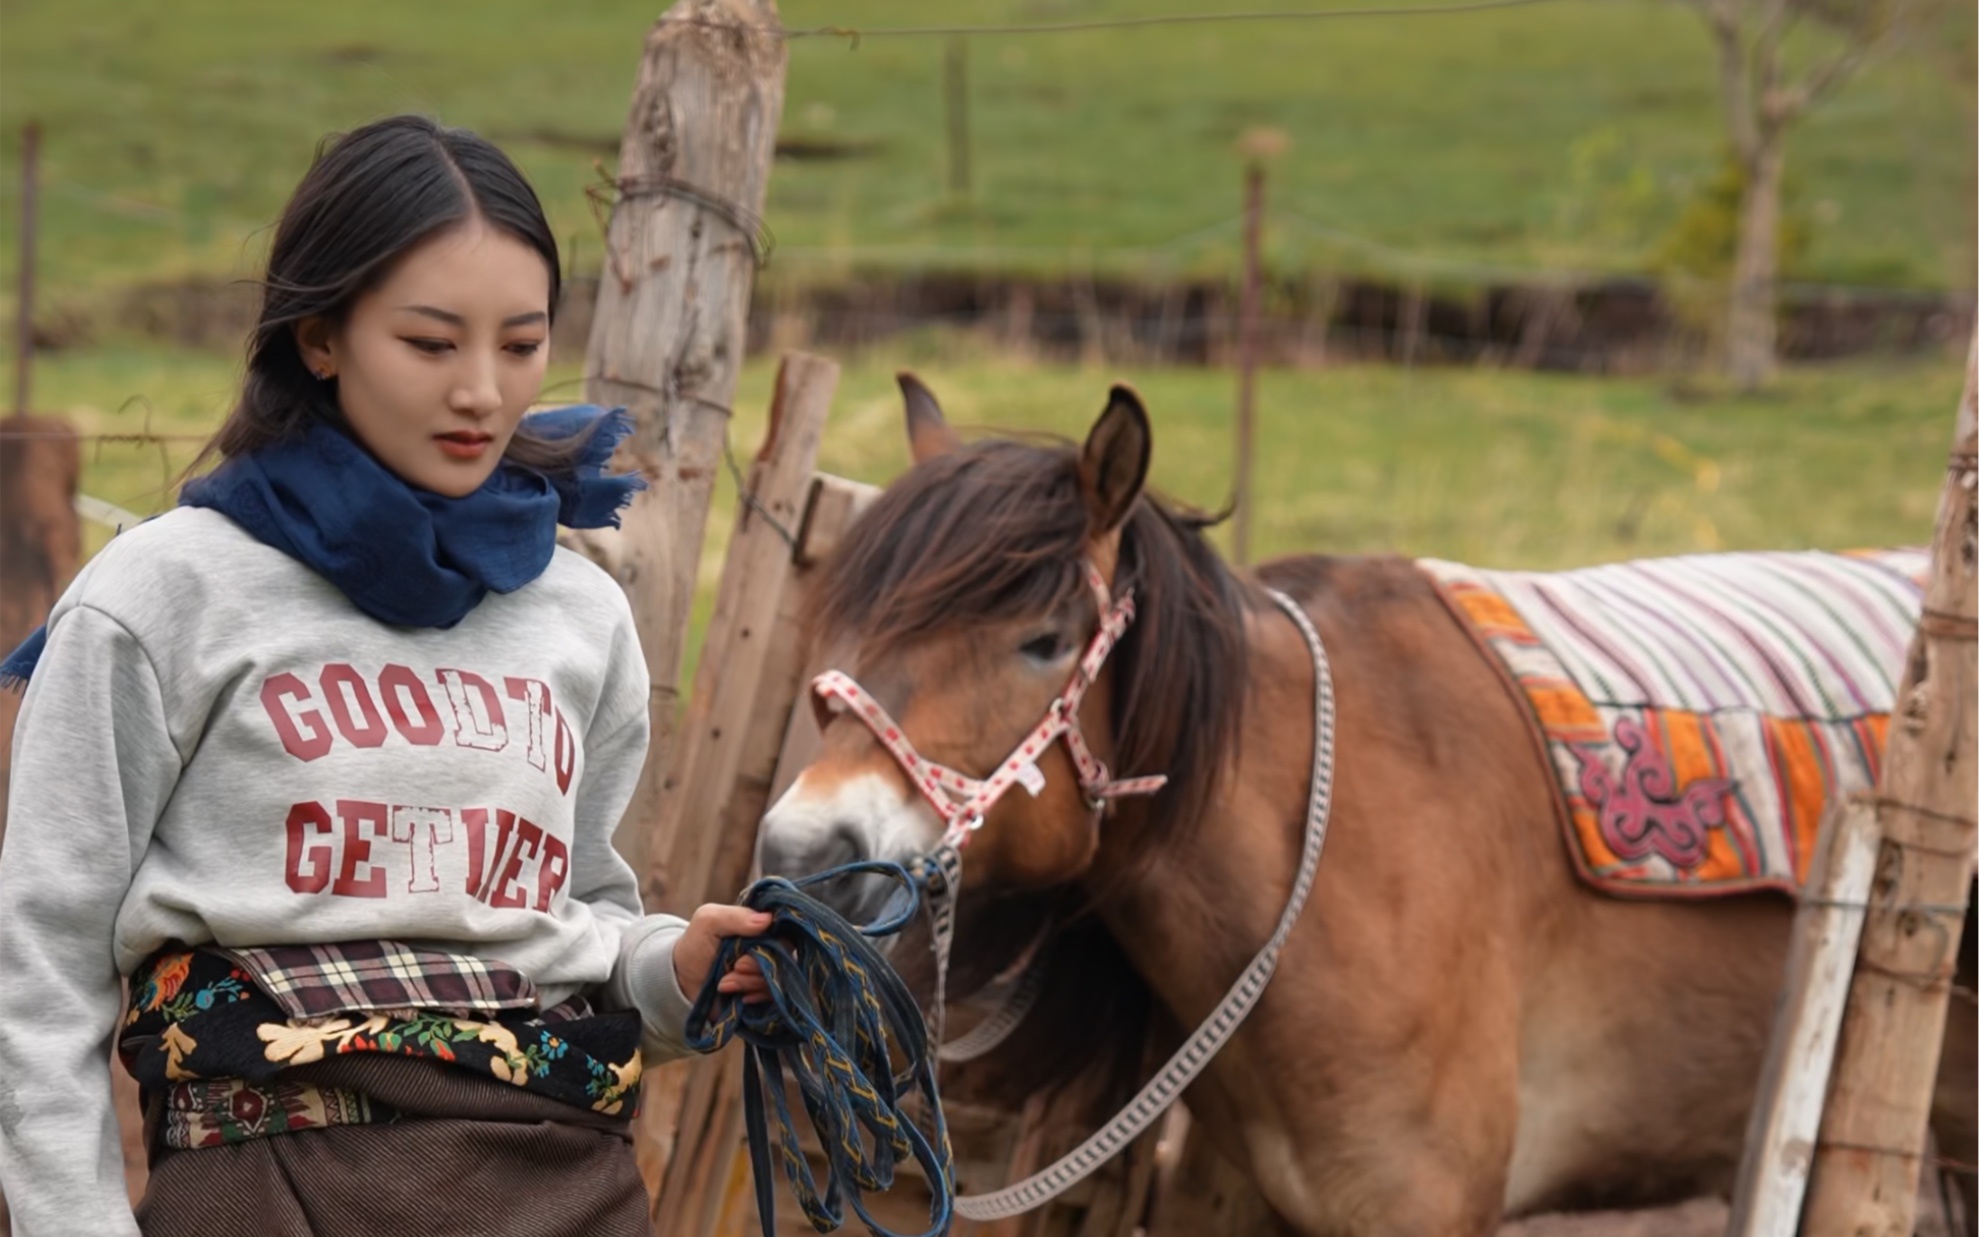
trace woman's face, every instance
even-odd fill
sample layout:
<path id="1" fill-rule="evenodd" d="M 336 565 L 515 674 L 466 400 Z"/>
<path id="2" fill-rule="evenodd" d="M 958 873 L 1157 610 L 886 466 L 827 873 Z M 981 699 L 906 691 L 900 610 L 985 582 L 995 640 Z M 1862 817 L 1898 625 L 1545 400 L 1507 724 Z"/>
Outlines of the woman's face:
<path id="1" fill-rule="evenodd" d="M 550 270 L 531 246 L 475 217 L 426 241 L 404 254 L 381 282 L 357 299 L 341 325 L 314 318 L 296 327 L 304 362 L 321 378 L 335 378 L 339 405 L 353 432 L 378 460 L 409 484 L 449 497 L 467 496 L 485 482 L 499 462 L 522 415 L 541 391 L 548 359 Z"/>

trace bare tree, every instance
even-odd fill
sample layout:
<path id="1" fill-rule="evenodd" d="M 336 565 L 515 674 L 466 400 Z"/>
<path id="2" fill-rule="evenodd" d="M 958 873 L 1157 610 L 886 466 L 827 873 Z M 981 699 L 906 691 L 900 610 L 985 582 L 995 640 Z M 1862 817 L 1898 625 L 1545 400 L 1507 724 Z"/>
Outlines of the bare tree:
<path id="1" fill-rule="evenodd" d="M 1743 175 L 1727 329 L 1728 366 L 1737 385 L 1748 390 L 1765 385 L 1776 367 L 1776 307 L 1782 183 L 1787 132 L 1812 105 L 1837 88 L 1897 31 L 1913 23 L 1932 0 L 1689 0 L 1705 18 L 1718 46 L 1720 86 L 1732 147 Z M 1841 45 L 1797 75 L 1788 70 L 1784 46 L 1790 33 L 1804 20 L 1837 36 Z"/>

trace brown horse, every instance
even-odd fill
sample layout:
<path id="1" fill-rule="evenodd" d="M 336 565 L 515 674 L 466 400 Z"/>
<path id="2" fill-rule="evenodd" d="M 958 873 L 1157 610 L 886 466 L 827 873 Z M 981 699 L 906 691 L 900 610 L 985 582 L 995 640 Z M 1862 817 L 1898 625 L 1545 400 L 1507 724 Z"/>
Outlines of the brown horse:
<path id="1" fill-rule="evenodd" d="M 1152 436 L 1138 397 L 1120 386 L 1083 445 L 956 441 L 926 391 L 904 376 L 916 464 L 861 517 L 826 570 L 815 626 L 820 657 L 864 686 L 928 759 L 982 777 L 1024 738 L 1065 684 L 1101 617 L 1085 564 L 1138 599 L 1140 613 L 1084 699 L 1078 718 L 1095 755 L 1124 775 L 1167 773 L 1164 791 L 1093 810 L 1062 742 L 1041 756 L 1042 788 L 1003 796 L 967 848 L 955 987 L 971 987 L 1024 946 L 1037 910 L 1067 889 L 1097 916 L 1157 1003 L 1186 1028 L 1204 1019 L 1273 928 L 1297 868 L 1313 745 L 1314 665 L 1293 623 L 1264 597 L 1266 584 L 1294 598 L 1321 632 L 1337 690 L 1337 773 L 1329 838 L 1309 903 L 1258 1008 L 1186 1097 L 1199 1122 L 1244 1167 L 1284 1226 L 1300 1234 L 1481 1234 L 1519 1212 L 1659 1202 L 1730 1188 L 1765 1047 L 1793 911 L 1787 898 L 1759 894 L 1682 903 L 1615 899 L 1580 884 L 1563 855 L 1548 772 L 1502 682 L 1412 563 L 1398 558 L 1291 558 L 1245 576 L 1226 568 L 1201 533 L 1206 522 L 1143 492 Z M 820 706 L 820 752 L 762 822 L 763 870 L 805 874 L 855 858 L 911 859 L 935 846 L 943 825 L 868 727 Z M 1973 1160 L 1972 1006 L 1955 1001 L 1947 1048 L 1937 1132 L 1945 1155 Z M 870 916 L 877 890 L 841 890 L 842 908 Z"/>

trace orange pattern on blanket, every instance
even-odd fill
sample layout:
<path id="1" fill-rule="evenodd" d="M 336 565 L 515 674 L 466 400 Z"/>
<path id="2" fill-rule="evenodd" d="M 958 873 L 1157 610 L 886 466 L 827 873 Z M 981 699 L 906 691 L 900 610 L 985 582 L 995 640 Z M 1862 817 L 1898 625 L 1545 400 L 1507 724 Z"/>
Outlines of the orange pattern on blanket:
<path id="1" fill-rule="evenodd" d="M 1528 687 L 1528 698 L 1542 725 L 1549 733 L 1584 741 L 1598 741 L 1605 737 L 1606 731 L 1599 715 L 1584 695 L 1570 683 L 1555 684 L 1533 684 Z"/>
<path id="2" fill-rule="evenodd" d="M 1669 760 L 1677 786 L 1684 786 L 1707 779 L 1722 778 L 1725 772 L 1720 762 L 1714 759 L 1703 721 L 1694 713 L 1678 711 L 1656 711 L 1647 719 Z M 1695 879 L 1703 883 L 1714 883 L 1737 878 L 1745 869 L 1731 829 L 1719 828 L 1708 832 L 1704 861 L 1694 869 Z"/>
<path id="3" fill-rule="evenodd" d="M 1769 888 L 1794 891 L 1806 880 L 1825 812 L 1840 796 L 1874 786 L 1888 725 L 1886 710 L 1921 595 L 1911 551 L 1849 560 L 1836 556 L 1726 556 L 1618 565 L 1559 575 L 1487 571 L 1427 559 L 1422 564 L 1455 617 L 1496 666 L 1524 709 L 1556 786 L 1560 820 L 1577 873 L 1596 888 L 1637 896 L 1706 896 Z"/>
<path id="4" fill-rule="evenodd" d="M 1782 796 L 1788 834 L 1794 845 L 1796 874 L 1802 881 L 1806 878 L 1825 807 L 1826 791 L 1823 764 L 1816 751 L 1814 737 L 1805 725 L 1782 719 L 1766 718 L 1763 723 L 1768 749 L 1776 768 Z"/>
<path id="5" fill-rule="evenodd" d="M 1467 618 L 1489 636 L 1509 636 L 1533 643 L 1537 641 L 1513 607 L 1502 598 L 1487 591 L 1476 589 L 1465 589 L 1456 594 L 1456 600 Z"/>

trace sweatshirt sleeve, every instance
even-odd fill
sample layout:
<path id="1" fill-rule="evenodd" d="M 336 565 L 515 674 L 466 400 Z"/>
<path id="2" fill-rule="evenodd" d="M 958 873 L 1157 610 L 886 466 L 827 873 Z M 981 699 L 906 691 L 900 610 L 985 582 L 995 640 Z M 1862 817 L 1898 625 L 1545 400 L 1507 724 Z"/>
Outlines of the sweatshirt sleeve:
<path id="1" fill-rule="evenodd" d="M 48 643 L 21 705 L 13 742 L 7 825 L 0 862 L 0 1028 L 0 1176 L 19 1237 L 136 1237 L 138 1231 L 128 1200 L 109 1070 L 113 1036 L 122 1008 L 114 944 L 117 916 L 133 875 L 183 766 L 167 724 L 157 673 L 144 649 L 123 625 L 100 610 L 77 604 L 51 623 Z"/>
<path id="2" fill-rule="evenodd" d="M 671 915 L 655 914 L 643 917 L 627 931 L 607 989 L 608 1000 L 617 1007 L 635 1009 L 640 1013 L 643 1027 L 642 1055 L 648 1067 L 690 1055 L 684 1040 L 684 1028 L 692 1000 L 680 990 L 673 964 L 673 950 L 687 923 Z"/>
<path id="3" fill-rule="evenodd" d="M 641 698 L 629 717 L 587 750 L 586 769 L 576 807 L 576 848 L 573 895 L 587 903 L 598 920 L 621 933 L 605 998 L 612 1007 L 638 1010 L 644 1029 L 642 1052 L 648 1066 L 679 1057 L 689 1052 L 680 1038 L 690 1003 L 677 987 L 672 964 L 673 945 L 686 924 L 680 918 L 659 914 L 642 916 L 637 877 L 610 842 L 634 790 L 647 747 L 648 718 Z"/>
<path id="4" fill-rule="evenodd" d="M 673 968 L 673 947 L 686 926 L 684 919 L 665 914 L 643 915 L 637 875 L 610 844 L 634 793 L 648 751 L 650 681 L 629 609 L 624 609 L 610 660 L 600 718 L 619 719 L 603 728 L 599 742 L 586 753 L 586 795 L 596 794 L 595 801 L 580 798 L 577 821 L 579 845 L 580 874 L 588 868 L 602 883 L 592 888 L 593 876 L 579 876 L 584 883 L 580 896 L 602 901 L 594 907 L 600 918 L 614 921 L 622 933 L 604 996 L 613 1008 L 637 1010 L 643 1023 L 642 1055 L 648 1067 L 688 1055 L 682 1032 L 692 1002 L 680 990 Z"/>

